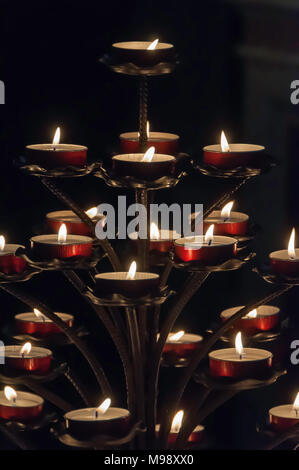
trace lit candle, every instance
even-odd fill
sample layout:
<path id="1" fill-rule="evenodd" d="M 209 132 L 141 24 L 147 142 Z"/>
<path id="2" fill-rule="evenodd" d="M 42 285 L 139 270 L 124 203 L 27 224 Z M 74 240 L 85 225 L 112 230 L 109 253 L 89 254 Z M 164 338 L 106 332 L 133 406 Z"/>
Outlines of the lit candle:
<path id="1" fill-rule="evenodd" d="M 163 359 L 167 364 L 172 365 L 186 365 L 190 360 L 195 352 L 200 348 L 203 339 L 200 335 L 185 333 L 184 331 L 180 331 L 176 333 L 170 333 L 167 338 L 166 342 L 163 349 Z"/>
<path id="2" fill-rule="evenodd" d="M 286 431 L 299 422 L 299 394 L 298 392 L 293 404 L 282 405 L 270 409 L 269 412 L 270 424 L 273 429 L 278 432 L 282 432 Z"/>
<path id="3" fill-rule="evenodd" d="M 242 166 L 246 166 L 251 163 L 254 159 L 258 158 L 265 149 L 263 146 L 250 144 L 228 144 L 226 137 L 222 130 L 221 137 L 221 143 L 219 144 L 206 146 L 203 148 L 204 154 L 204 163 L 220 168 L 232 168 Z"/>
<path id="4" fill-rule="evenodd" d="M 150 67 L 156 65 L 161 62 L 166 62 L 174 60 L 174 45 L 167 43 L 162 43 L 157 38 L 154 42 L 144 41 L 140 41 L 120 42 L 112 44 L 112 54 L 115 60 L 125 63 L 125 62 L 132 63 L 138 66 L 145 67 Z"/>
<path id="5" fill-rule="evenodd" d="M 279 322 L 279 318 L 280 310 L 278 307 L 267 305 L 263 305 L 253 310 L 243 317 L 235 322 L 232 328 L 245 332 L 249 334 L 253 334 L 259 331 L 268 331 L 273 329 Z M 222 311 L 220 316 L 223 322 L 227 321 L 230 318 L 238 311 L 245 306 L 236 306 L 238 307 L 229 308 Z"/>
<path id="6" fill-rule="evenodd" d="M 31 248 L 35 256 L 40 259 L 51 259 L 55 258 L 62 259 L 75 256 L 82 257 L 90 257 L 92 250 L 92 238 L 80 235 L 68 235 L 66 225 L 62 224 L 59 230 L 58 234 L 50 234 L 35 236 L 31 238 Z"/>
<path id="7" fill-rule="evenodd" d="M 1 350 L 1 354 L 3 354 L 5 358 L 5 370 L 12 371 L 10 370 L 33 372 L 39 374 L 45 374 L 50 370 L 52 358 L 52 353 L 49 349 L 38 347 L 32 347 L 31 343 L 27 341 L 22 347 L 14 345 L 2 347 Z"/>
<path id="8" fill-rule="evenodd" d="M 64 415 L 66 427 L 67 429 L 72 435 L 84 438 L 99 434 L 103 434 L 115 437 L 121 437 L 125 435 L 129 432 L 131 425 L 131 419 L 130 412 L 126 409 L 110 407 L 111 399 L 107 398 L 98 408 L 89 408 L 79 409 L 68 412 Z"/>
<path id="9" fill-rule="evenodd" d="M 7 274 L 12 274 L 19 273 L 24 271 L 26 267 L 26 262 L 21 258 L 15 255 L 16 251 L 20 248 L 25 248 L 21 245 L 13 244 L 6 244 L 4 236 L 0 235 L 0 272 Z"/>
<path id="10" fill-rule="evenodd" d="M 137 265 L 135 261 L 133 261 L 128 272 L 110 272 L 98 274 L 95 277 L 97 290 L 100 294 L 104 295 L 117 293 L 127 297 L 141 297 L 153 293 L 157 290 L 159 282 L 159 275 L 154 273 L 141 272 L 137 272 Z"/>
<path id="11" fill-rule="evenodd" d="M 147 149 L 151 146 L 155 147 L 157 153 L 161 154 L 176 155 L 178 152 L 179 136 L 175 134 L 162 132 L 154 132 L 150 131 L 149 126 L 149 122 L 147 122 Z M 120 134 L 120 148 L 122 154 L 133 154 L 139 152 L 139 132 L 128 132 Z"/>
<path id="12" fill-rule="evenodd" d="M 176 440 L 181 428 L 184 415 L 184 411 L 180 409 L 176 414 L 173 419 L 169 435 L 168 436 L 168 444 L 173 444 L 177 441 Z M 201 425 L 197 425 L 194 429 L 188 438 L 188 443 L 197 443 L 201 441 L 203 437 L 205 427 Z M 158 435 L 160 428 L 160 424 L 156 425 L 156 435 Z"/>
<path id="13" fill-rule="evenodd" d="M 58 127 L 55 133 L 52 144 L 40 144 L 28 145 L 26 148 L 26 156 L 29 163 L 37 164 L 44 168 L 49 169 L 65 166 L 72 166 L 83 167 L 86 163 L 87 147 L 79 145 L 65 144 L 60 144 L 60 128 Z"/>
<path id="14" fill-rule="evenodd" d="M 272 365 L 272 353 L 263 349 L 251 348 L 243 348 L 241 332 L 237 333 L 235 341 L 235 348 L 229 348 L 216 350 L 209 353 L 209 368 L 211 376 L 216 377 L 223 377 L 239 379 L 250 378 L 257 378 L 264 377 L 270 369 Z"/>
<path id="15" fill-rule="evenodd" d="M 150 239 L 149 250 L 158 252 L 162 253 L 166 253 L 170 251 L 174 244 L 174 240 L 180 238 L 180 234 L 175 231 L 171 230 L 159 230 L 156 224 L 152 221 L 150 228 Z"/>
<path id="16" fill-rule="evenodd" d="M 291 233 L 287 250 L 281 250 L 270 253 L 270 262 L 272 270 L 277 274 L 280 274 L 293 277 L 299 276 L 299 249 L 295 249 L 295 229 L 293 228 Z"/>
<path id="17" fill-rule="evenodd" d="M 209 228 L 204 236 L 190 236 L 178 239 L 174 241 L 175 248 L 175 252 L 178 258 L 186 262 L 191 261 L 200 261 L 207 265 L 214 265 L 225 261 L 235 256 L 237 251 L 237 240 L 233 238 L 224 236 L 214 236 L 213 232 L 214 228 L 214 223 Z"/>
<path id="18" fill-rule="evenodd" d="M 60 211 L 54 211 L 46 214 L 46 221 L 47 229 L 52 233 L 57 233 L 63 222 L 66 226 L 68 234 L 81 235 L 92 235 L 90 228 L 72 211 L 68 210 L 62 210 Z M 93 207 L 85 212 L 92 220 L 95 223 L 104 217 L 102 214 L 98 214 L 97 207 Z"/>
<path id="19" fill-rule="evenodd" d="M 40 396 L 31 393 L 25 392 L 16 392 L 11 386 L 6 386 L 2 392 L 0 392 L 0 418 L 7 420 L 24 422 L 31 421 L 39 417 L 43 409 L 44 401 Z"/>
<path id="20" fill-rule="evenodd" d="M 206 231 L 211 224 L 214 224 L 214 235 L 245 235 L 247 231 L 248 223 L 249 218 L 247 214 L 235 211 L 231 211 L 234 201 L 231 201 L 223 207 L 221 211 L 213 211 L 203 222 L 203 230 Z"/>
<path id="21" fill-rule="evenodd" d="M 49 336 L 55 334 L 62 334 L 63 332 L 56 324 L 42 314 L 37 308 L 32 312 L 27 312 L 18 314 L 14 317 L 17 329 L 19 333 L 31 335 L 39 337 L 44 337 Z M 74 316 L 66 313 L 55 312 L 56 315 L 70 327 L 72 327 L 74 322 Z"/>

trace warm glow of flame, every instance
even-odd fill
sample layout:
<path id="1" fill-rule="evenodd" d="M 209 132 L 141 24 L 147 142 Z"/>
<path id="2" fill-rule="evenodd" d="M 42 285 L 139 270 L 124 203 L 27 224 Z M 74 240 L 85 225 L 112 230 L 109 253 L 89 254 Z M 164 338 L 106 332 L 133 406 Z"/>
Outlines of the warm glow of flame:
<path id="1" fill-rule="evenodd" d="M 222 131 L 221 134 L 221 146 L 222 152 L 229 152 L 230 150 L 230 148 L 225 135 L 224 131 Z"/>
<path id="2" fill-rule="evenodd" d="M 296 259 L 295 244 L 295 228 L 293 228 L 290 237 L 288 247 L 288 255 L 290 259 Z"/>
<path id="3" fill-rule="evenodd" d="M 146 128 L 147 137 L 149 140 L 150 134 L 150 125 L 149 121 L 147 121 Z"/>
<path id="4" fill-rule="evenodd" d="M 145 153 L 142 159 L 142 161 L 147 162 L 151 162 L 155 152 L 155 147 L 153 146 L 151 146 Z"/>
<path id="5" fill-rule="evenodd" d="M 171 431 L 169 431 L 173 433 L 177 433 L 179 432 L 181 427 L 184 414 L 184 412 L 185 411 L 181 410 L 177 412 L 173 419 L 171 427 Z"/>
<path id="6" fill-rule="evenodd" d="M 97 409 L 97 411 L 101 414 L 105 414 L 107 410 L 108 410 L 111 404 L 111 400 L 112 399 L 108 398 L 106 399 L 105 399 Z"/>
<path id="7" fill-rule="evenodd" d="M 59 144 L 60 142 L 60 127 L 57 127 L 53 140 L 52 144 L 55 145 Z"/>
<path id="8" fill-rule="evenodd" d="M 253 309 L 253 310 L 249 312 L 246 316 L 248 318 L 256 318 L 257 316 L 257 309 Z"/>
<path id="9" fill-rule="evenodd" d="M 5 247 L 5 237 L 1 235 L 0 238 L 0 251 L 3 251 Z"/>
<path id="10" fill-rule="evenodd" d="M 158 240 L 160 239 L 160 235 L 159 230 L 156 224 L 157 223 L 152 222 L 150 228 L 150 239 L 153 240 Z"/>
<path id="11" fill-rule="evenodd" d="M 67 229 L 65 224 L 62 224 L 60 227 L 58 234 L 58 241 L 62 243 L 65 242 L 66 242 L 67 238 Z"/>
<path id="12" fill-rule="evenodd" d="M 234 203 L 234 201 L 231 201 L 228 203 L 222 208 L 221 213 L 221 217 L 226 218 L 224 219 L 229 219 L 232 207 Z"/>
<path id="13" fill-rule="evenodd" d="M 240 357 L 243 353 L 243 348 L 241 332 L 238 332 L 235 339 L 235 347 L 236 351 Z"/>
<path id="14" fill-rule="evenodd" d="M 30 342 L 26 342 L 22 347 L 20 351 L 20 352 L 22 355 L 29 354 L 32 348 L 32 346 Z"/>
<path id="15" fill-rule="evenodd" d="M 37 309 L 35 307 L 33 310 L 35 315 L 37 316 L 35 317 L 39 317 L 38 318 L 42 316 L 41 312 Z"/>
<path id="16" fill-rule="evenodd" d="M 133 261 L 130 266 L 129 270 L 127 274 L 127 279 L 133 280 L 135 277 L 136 272 L 137 268 L 137 265 L 135 261 Z"/>
<path id="17" fill-rule="evenodd" d="M 185 332 L 183 330 L 181 331 L 180 331 L 168 337 L 168 341 L 172 342 L 176 342 L 180 340 L 183 336 Z"/>
<path id="18" fill-rule="evenodd" d="M 97 213 L 97 207 L 94 207 L 90 209 L 86 211 L 85 210 L 85 214 L 89 216 L 91 218 L 92 218 L 96 217 Z"/>
<path id="19" fill-rule="evenodd" d="M 210 244 L 214 241 L 213 240 L 214 224 L 210 225 L 210 226 L 206 232 L 205 236 L 204 237 L 204 241 L 209 244 Z"/>
<path id="20" fill-rule="evenodd" d="M 299 392 L 298 392 L 294 402 L 293 405 L 293 409 L 297 411 L 299 410 Z"/>
<path id="21" fill-rule="evenodd" d="M 154 50 L 156 48 L 159 41 L 159 39 L 157 39 L 153 41 L 147 48 L 147 50 Z"/>
<path id="22" fill-rule="evenodd" d="M 5 386 L 4 390 L 4 394 L 7 400 L 15 402 L 17 398 L 17 394 L 15 390 L 11 387 L 9 386 Z"/>

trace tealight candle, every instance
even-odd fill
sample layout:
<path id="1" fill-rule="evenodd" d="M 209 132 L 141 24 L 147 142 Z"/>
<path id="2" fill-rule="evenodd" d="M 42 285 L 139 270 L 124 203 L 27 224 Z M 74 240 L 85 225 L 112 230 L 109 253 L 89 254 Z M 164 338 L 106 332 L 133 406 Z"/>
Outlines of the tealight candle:
<path id="1" fill-rule="evenodd" d="M 157 153 L 161 154 L 176 155 L 178 152 L 179 136 L 175 134 L 162 132 L 150 132 L 149 127 L 149 122 L 147 122 L 147 149 L 151 146 L 155 147 Z M 128 132 L 120 134 L 120 149 L 122 154 L 135 154 L 139 152 L 139 132 Z"/>
<path id="2" fill-rule="evenodd" d="M 196 351 L 200 348 L 203 337 L 199 335 L 185 333 L 184 331 L 180 331 L 176 333 L 170 333 L 167 338 L 166 342 L 163 349 L 163 360 L 170 365 L 173 364 L 179 365 L 183 365 L 187 363 L 191 358 L 195 351 Z"/>
<path id="3" fill-rule="evenodd" d="M 95 277 L 97 291 L 101 294 L 120 294 L 126 297 L 141 297 L 155 292 L 158 287 L 159 281 L 159 275 L 155 273 L 136 272 L 137 266 L 135 261 L 133 261 L 128 272 L 110 272 L 98 274 Z"/>
<path id="4" fill-rule="evenodd" d="M 90 228 L 72 211 L 68 210 L 63 210 L 59 211 L 54 211 L 46 214 L 46 223 L 48 230 L 52 233 L 57 233 L 63 222 L 65 224 L 67 229 L 67 233 L 71 234 L 80 235 L 92 235 Z M 91 218 L 94 223 L 103 218 L 103 215 L 97 213 L 97 209 L 98 208 L 94 207 L 85 212 Z"/>
<path id="5" fill-rule="evenodd" d="M 156 224 L 152 221 L 150 228 L 150 235 L 149 250 L 162 253 L 166 253 L 170 251 L 173 246 L 176 239 L 180 238 L 180 234 L 175 231 L 171 230 L 159 230 Z"/>
<path id="6" fill-rule="evenodd" d="M 161 43 L 157 38 L 154 42 L 144 41 L 140 41 L 120 42 L 112 44 L 112 53 L 116 60 L 123 62 L 130 62 L 138 66 L 150 67 L 162 62 L 170 61 L 174 59 L 174 45 L 167 43 Z"/>
<path id="7" fill-rule="evenodd" d="M 35 144 L 26 146 L 26 156 L 29 163 L 40 165 L 42 167 L 48 169 L 65 166 L 70 166 L 83 167 L 86 165 L 87 147 L 79 145 L 67 144 L 60 144 L 60 129 L 58 126 L 52 144 Z"/>
<path id="8" fill-rule="evenodd" d="M 212 223 L 214 226 L 214 235 L 245 235 L 247 231 L 248 223 L 249 218 L 247 214 L 235 211 L 231 211 L 233 204 L 233 200 L 225 205 L 221 211 L 213 211 L 203 222 L 203 227 L 204 233 Z"/>
<path id="9" fill-rule="evenodd" d="M 21 245 L 13 244 L 5 244 L 5 239 L 1 234 L 0 239 L 0 272 L 7 274 L 12 274 L 19 273 L 24 271 L 26 267 L 26 262 L 22 258 L 15 255 L 16 251 L 20 248 L 25 248 Z"/>
<path id="10" fill-rule="evenodd" d="M 48 372 L 50 370 L 52 358 L 52 353 L 49 349 L 38 347 L 32 347 L 31 343 L 27 341 L 22 347 L 14 345 L 1 348 L 2 351 L 1 354 L 4 354 L 5 360 L 5 370 L 10 371 L 12 370 L 32 372 L 39 374 L 43 374 Z"/>
<path id="11" fill-rule="evenodd" d="M 299 276 L 299 249 L 295 249 L 295 230 L 293 227 L 291 234 L 287 250 L 281 250 L 270 253 L 270 264 L 273 272 L 291 277 L 295 277 Z"/>
<path id="12" fill-rule="evenodd" d="M 279 318 L 280 310 L 278 307 L 267 305 L 262 305 L 248 313 L 247 315 L 238 320 L 234 323 L 233 328 L 240 330 L 249 334 L 255 333 L 259 331 L 268 331 L 273 329 L 279 322 Z M 245 306 L 236 306 L 238 307 L 229 308 L 222 311 L 220 316 L 223 322 L 227 321 L 232 316 L 238 311 Z"/>
<path id="13" fill-rule="evenodd" d="M 237 167 L 242 166 L 246 166 L 263 153 L 265 149 L 263 146 L 250 144 L 228 144 L 224 133 L 222 130 L 221 139 L 221 144 L 211 145 L 203 147 L 204 155 L 204 161 L 206 164 L 214 166 L 220 168 L 228 169 Z"/>
<path id="14" fill-rule="evenodd" d="M 180 431 L 184 414 L 184 410 L 179 410 L 176 414 L 173 419 L 169 435 L 168 436 L 168 444 L 175 444 L 178 435 Z M 203 437 L 204 433 L 204 426 L 200 425 L 199 425 L 194 428 L 194 429 L 190 435 L 189 435 L 187 443 L 191 444 L 192 443 L 197 443 L 201 441 Z M 156 432 L 157 437 L 160 429 L 160 426 L 161 425 L 157 424 L 155 428 Z"/>
<path id="15" fill-rule="evenodd" d="M 131 423 L 131 418 L 130 413 L 128 410 L 120 408 L 110 407 L 111 400 L 108 398 L 97 408 L 88 408 L 75 410 L 68 412 L 64 415 L 66 428 L 72 435 L 80 437 L 88 437 L 99 434 L 103 434 L 115 437 L 121 437 L 125 435 L 130 431 Z"/>
<path id="16" fill-rule="evenodd" d="M 75 256 L 82 257 L 90 257 L 92 250 L 92 238 L 80 235 L 67 235 L 66 225 L 62 224 L 59 230 L 58 234 L 50 234 L 35 236 L 30 239 L 31 243 L 31 248 L 35 256 L 40 259 L 51 259 L 55 258 L 62 259 Z"/>
<path id="17" fill-rule="evenodd" d="M 0 392 L 0 418 L 7 420 L 24 422 L 31 421 L 39 417 L 43 409 L 44 401 L 40 396 L 31 393 L 25 392 L 15 391 L 12 387 L 6 386 L 2 392 Z"/>
<path id="18" fill-rule="evenodd" d="M 112 165 L 115 172 L 118 176 L 129 176 L 148 181 L 154 180 L 164 176 L 169 176 L 173 173 L 175 161 L 175 157 L 167 154 L 155 154 L 155 147 L 150 147 L 145 154 L 140 153 L 124 154 L 116 155 L 112 157 Z"/>
<path id="19" fill-rule="evenodd" d="M 286 431 L 299 422 L 299 393 L 298 393 L 295 400 L 293 404 L 282 405 L 270 409 L 269 414 L 270 424 L 273 429 L 278 432 L 282 432 Z"/>
<path id="20" fill-rule="evenodd" d="M 185 262 L 194 261 L 200 261 L 207 265 L 214 265 L 225 261 L 235 256 L 237 251 L 237 240 L 233 238 L 224 236 L 214 236 L 213 233 L 214 225 L 211 225 L 204 236 L 190 236 L 178 239 L 174 241 L 175 251 L 178 258 Z"/>
<path id="21" fill-rule="evenodd" d="M 265 376 L 272 366 L 272 353 L 263 349 L 251 348 L 243 348 L 241 336 L 241 331 L 236 335 L 235 348 L 227 348 L 213 351 L 209 353 L 209 368 L 211 376 L 216 377 L 224 377 L 237 379 L 252 378 L 260 378 Z"/>
<path id="22" fill-rule="evenodd" d="M 16 326 L 19 333 L 31 335 L 39 337 L 44 337 L 49 336 L 55 334 L 60 334 L 64 332 L 51 320 L 45 317 L 37 308 L 32 312 L 27 312 L 15 315 L 14 317 Z M 74 316 L 66 313 L 55 312 L 56 315 L 70 327 L 72 327 L 74 322 Z"/>

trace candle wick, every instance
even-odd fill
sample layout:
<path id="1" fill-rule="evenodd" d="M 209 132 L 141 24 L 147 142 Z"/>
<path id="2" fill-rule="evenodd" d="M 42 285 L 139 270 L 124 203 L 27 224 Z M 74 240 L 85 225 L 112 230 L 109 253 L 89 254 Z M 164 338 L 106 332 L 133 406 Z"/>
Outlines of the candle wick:
<path id="1" fill-rule="evenodd" d="M 25 353 L 23 351 L 22 356 L 23 360 L 24 358 Z"/>
<path id="2" fill-rule="evenodd" d="M 224 220 L 224 222 L 227 222 L 229 219 L 229 217 L 225 217 Z"/>
<path id="3" fill-rule="evenodd" d="M 211 238 L 208 242 L 208 246 L 211 246 L 212 242 L 212 240 Z"/>
<path id="4" fill-rule="evenodd" d="M 99 418 L 98 417 L 98 410 L 95 410 L 95 419 Z"/>
<path id="5" fill-rule="evenodd" d="M 295 412 L 297 418 L 298 416 L 298 410 L 296 408 Z"/>
<path id="6" fill-rule="evenodd" d="M 16 405 L 16 398 L 15 396 L 12 400 L 13 405 Z"/>
<path id="7" fill-rule="evenodd" d="M 240 360 L 242 360 L 242 354 L 240 354 L 239 357 Z"/>

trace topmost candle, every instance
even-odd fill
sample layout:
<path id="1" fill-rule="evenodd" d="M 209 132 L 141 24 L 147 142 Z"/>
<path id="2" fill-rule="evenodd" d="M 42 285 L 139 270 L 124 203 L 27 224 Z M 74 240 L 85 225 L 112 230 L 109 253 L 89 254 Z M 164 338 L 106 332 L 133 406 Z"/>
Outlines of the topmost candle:
<path id="1" fill-rule="evenodd" d="M 55 133 L 52 144 L 48 143 L 44 144 L 27 145 L 26 150 L 26 156 L 29 163 L 37 164 L 47 169 L 52 169 L 58 167 L 71 166 L 82 167 L 86 165 L 87 147 L 79 145 L 65 144 L 60 143 L 60 128 L 58 127 Z"/>
<path id="2" fill-rule="evenodd" d="M 146 41 L 140 41 L 120 42 L 112 44 L 112 52 L 116 59 L 122 62 L 130 62 L 138 66 L 150 67 L 162 62 L 168 62 L 174 59 L 174 45 L 167 43 L 162 43 L 157 39 L 152 42 Z"/>

